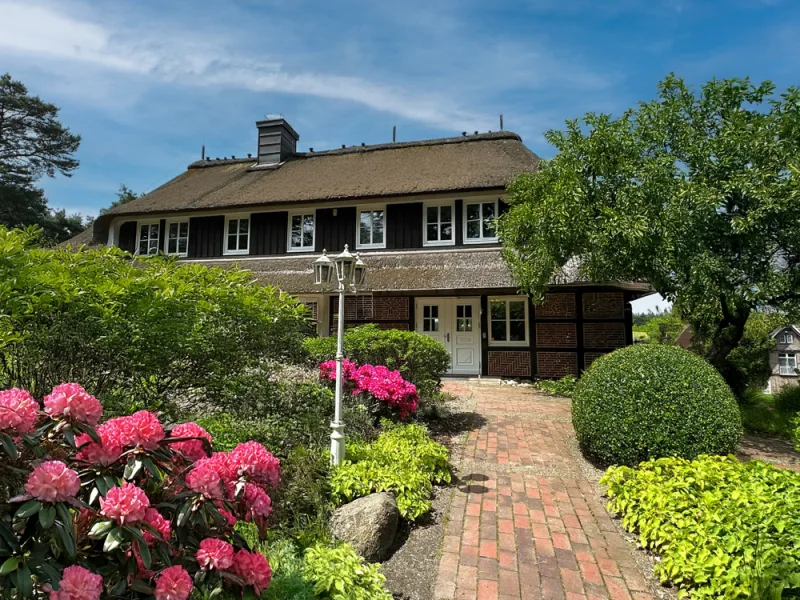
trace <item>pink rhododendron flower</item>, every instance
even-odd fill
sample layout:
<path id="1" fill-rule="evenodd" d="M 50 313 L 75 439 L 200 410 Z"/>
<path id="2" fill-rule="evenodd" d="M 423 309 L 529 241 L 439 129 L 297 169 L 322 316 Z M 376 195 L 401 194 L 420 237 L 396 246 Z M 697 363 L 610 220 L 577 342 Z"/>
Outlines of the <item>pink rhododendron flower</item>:
<path id="1" fill-rule="evenodd" d="M 74 565 L 65 568 L 62 573 L 62 576 L 59 582 L 59 590 L 48 589 L 50 600 L 99 600 L 102 592 L 102 577 L 78 565 Z"/>
<path id="2" fill-rule="evenodd" d="M 89 394 L 79 385 L 75 383 L 65 383 L 54 387 L 50 394 L 44 398 L 45 412 L 53 418 L 60 417 L 94 427 L 99 421 L 102 414 L 102 407 L 99 401 L 93 396 Z"/>
<path id="3" fill-rule="evenodd" d="M 214 538 L 206 538 L 200 542 L 199 547 L 195 555 L 199 564 L 202 569 L 210 569 L 225 570 L 232 566 L 234 558 L 234 550 L 232 545 L 222 540 Z"/>
<path id="4" fill-rule="evenodd" d="M 142 521 L 146 524 L 156 529 L 164 541 L 168 542 L 170 538 L 171 528 L 170 522 L 161 515 L 157 509 L 151 507 L 146 510 L 145 515 Z M 148 546 L 156 544 L 157 538 L 144 528 L 142 534 Z"/>
<path id="5" fill-rule="evenodd" d="M 125 482 L 122 486 L 112 487 L 108 492 L 105 498 L 100 497 L 101 514 L 110 519 L 114 520 L 120 525 L 131 524 L 145 519 L 147 510 L 150 506 L 150 501 L 142 489 L 131 483 Z"/>
<path id="6" fill-rule="evenodd" d="M 268 587 L 271 579 L 271 569 L 267 560 L 264 556 L 258 553 L 252 553 L 242 549 L 235 554 L 232 571 L 237 575 L 244 580 L 246 584 L 254 587 L 257 594 Z"/>
<path id="7" fill-rule="evenodd" d="M 251 520 L 251 517 L 258 519 L 266 518 L 270 515 L 272 507 L 271 499 L 265 491 L 259 486 L 249 482 L 245 482 L 243 493 L 240 499 L 242 500 L 247 510 L 246 520 Z M 237 481 L 227 483 L 227 489 L 228 499 L 232 501 L 236 499 L 235 496 Z"/>
<path id="8" fill-rule="evenodd" d="M 155 414 L 144 409 L 131 415 L 110 419 L 106 424 L 115 429 L 117 439 L 122 447 L 140 447 L 150 450 L 157 449 L 160 441 L 164 439 L 165 435 L 163 427 Z"/>
<path id="9" fill-rule="evenodd" d="M 155 593 L 156 600 L 187 600 L 194 586 L 192 581 L 187 571 L 179 565 L 175 565 L 164 569 L 159 575 L 156 582 Z"/>
<path id="10" fill-rule="evenodd" d="M 172 430 L 171 437 L 176 438 L 191 437 L 200 438 L 204 438 L 211 443 L 212 439 L 211 435 L 204 429 L 195 423 L 191 422 L 176 425 Z M 207 457 L 203 443 L 199 440 L 189 440 L 181 442 L 177 442 L 171 445 L 174 449 L 184 453 L 191 461 L 196 461 Z"/>
<path id="11" fill-rule="evenodd" d="M 101 439 L 101 443 L 96 443 L 86 434 L 82 434 L 76 437 L 76 445 L 81 450 L 77 453 L 76 458 L 93 464 L 97 464 L 105 466 L 109 466 L 118 460 L 123 451 L 123 447 L 119 439 L 119 433 L 113 419 L 97 427 L 96 432 Z"/>
<path id="12" fill-rule="evenodd" d="M 221 506 L 221 503 L 217 504 L 217 508 L 220 513 L 223 517 L 227 521 L 228 525 L 232 527 L 236 525 L 237 519 L 234 515 Z"/>
<path id="13" fill-rule="evenodd" d="M 224 484 L 233 479 L 234 475 L 230 467 L 227 454 L 221 453 L 215 453 L 210 457 L 198 460 L 186 477 L 186 484 L 189 489 L 202 494 L 208 498 L 217 499 L 223 499 Z"/>
<path id="14" fill-rule="evenodd" d="M 254 440 L 237 445 L 229 454 L 228 459 L 229 463 L 237 476 L 248 475 L 251 480 L 258 483 L 270 485 L 274 487 L 278 485 L 280 478 L 279 472 L 280 462 L 262 445 Z"/>
<path id="15" fill-rule="evenodd" d="M 63 502 L 74 498 L 80 490 L 80 480 L 78 474 L 61 461 L 48 461 L 36 466 L 29 476 L 24 487 L 27 493 L 33 497 L 43 502 Z"/>
<path id="16" fill-rule="evenodd" d="M 39 406 L 35 399 L 26 391 L 16 388 L 0 391 L 0 431 L 11 434 L 19 434 L 31 432 L 35 427 Z"/>

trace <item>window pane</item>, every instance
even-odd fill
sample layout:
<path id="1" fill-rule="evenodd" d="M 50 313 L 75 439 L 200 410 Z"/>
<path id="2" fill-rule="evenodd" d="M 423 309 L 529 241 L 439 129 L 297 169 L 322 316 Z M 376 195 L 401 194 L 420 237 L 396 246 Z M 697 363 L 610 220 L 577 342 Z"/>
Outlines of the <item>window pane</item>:
<path id="1" fill-rule="evenodd" d="M 440 209 L 440 221 L 443 223 L 448 222 L 452 222 L 452 206 L 442 206 Z"/>
<path id="2" fill-rule="evenodd" d="M 142 226 L 140 229 L 140 240 L 147 240 L 149 228 L 146 226 Z"/>
<path id="3" fill-rule="evenodd" d="M 510 341 L 525 341 L 525 321 L 519 321 L 513 320 L 509 322 L 510 334 Z"/>
<path id="4" fill-rule="evenodd" d="M 176 223 L 171 223 L 169 229 L 169 236 L 168 234 L 169 239 L 175 239 L 178 235 L 178 224 Z"/>
<path id="5" fill-rule="evenodd" d="M 438 311 L 438 307 L 437 305 L 433 305 L 431 308 L 431 316 L 434 318 L 438 319 L 439 314 Z"/>
<path id="6" fill-rule="evenodd" d="M 173 254 L 177 252 L 177 240 L 175 239 L 170 239 L 168 242 L 168 253 Z"/>
<path id="7" fill-rule="evenodd" d="M 301 234 L 298 230 L 293 230 L 291 234 L 291 247 L 296 248 L 297 248 L 301 246 Z"/>
<path id="8" fill-rule="evenodd" d="M 452 223 L 442 223 L 441 228 L 441 232 L 440 241 L 448 241 L 452 240 Z"/>
<path id="9" fill-rule="evenodd" d="M 229 219 L 228 232 L 230 234 L 234 234 L 237 232 L 238 224 L 238 220 L 236 219 L 231 219 L 230 221 Z"/>
<path id="10" fill-rule="evenodd" d="M 424 306 L 423 309 L 423 314 L 424 318 L 430 318 L 430 306 Z"/>
<path id="11" fill-rule="evenodd" d="M 373 211 L 373 220 L 372 243 L 379 244 L 383 243 L 384 215 L 383 211 Z"/>
<path id="12" fill-rule="evenodd" d="M 248 235 L 244 234 L 240 234 L 239 239 L 239 245 L 238 249 L 241 250 L 246 250 L 248 246 Z"/>
<path id="13" fill-rule="evenodd" d="M 239 232 L 240 234 L 244 234 L 248 233 L 249 225 L 249 219 L 240 219 L 239 222 Z"/>
<path id="14" fill-rule="evenodd" d="M 360 214 L 360 221 L 359 244 L 369 244 L 371 235 L 371 215 L 369 211 L 365 211 Z"/>
<path id="15" fill-rule="evenodd" d="M 457 305 L 457 318 L 463 318 L 464 316 L 464 305 Z"/>
<path id="16" fill-rule="evenodd" d="M 525 303 L 522 301 L 511 301 L 509 303 L 510 319 L 521 320 L 525 320 Z"/>
<path id="17" fill-rule="evenodd" d="M 189 223 L 187 222 L 183 222 L 179 224 L 180 237 L 188 237 L 188 231 Z"/>
<path id="18" fill-rule="evenodd" d="M 430 319 L 426 318 L 424 318 L 423 321 L 423 331 L 430 331 Z"/>
<path id="19" fill-rule="evenodd" d="M 480 220 L 480 204 L 469 204 L 466 209 L 467 213 L 467 221 L 476 220 Z"/>
<path id="20" fill-rule="evenodd" d="M 465 315 L 465 317 L 470 318 L 472 317 L 472 305 L 464 305 Z"/>
<path id="21" fill-rule="evenodd" d="M 311 230 L 304 230 L 303 235 L 303 247 L 309 247 L 313 246 L 313 229 Z"/>
<path id="22" fill-rule="evenodd" d="M 491 337 L 492 341 L 506 341 L 506 321 L 497 321 L 493 320 L 491 323 Z"/>
<path id="23" fill-rule="evenodd" d="M 186 254 L 187 252 L 187 239 L 183 238 L 178 241 L 178 252 L 182 254 Z"/>
<path id="24" fill-rule="evenodd" d="M 151 239 L 149 242 L 149 248 L 148 253 L 151 254 L 157 254 L 158 252 L 158 243 L 157 239 Z"/>
<path id="25" fill-rule="evenodd" d="M 304 231 L 309 232 L 313 232 L 314 226 L 314 219 L 313 215 L 305 215 L 303 218 L 303 223 Z"/>
<path id="26" fill-rule="evenodd" d="M 291 227 L 292 230 L 299 230 L 301 225 L 301 216 L 297 215 L 293 215 L 295 216 L 292 216 Z"/>
<path id="27" fill-rule="evenodd" d="M 493 202 L 491 203 L 482 203 L 483 211 L 483 220 L 492 220 L 495 216 L 495 206 Z"/>
<path id="28" fill-rule="evenodd" d="M 146 254 L 147 252 L 148 245 L 146 240 L 139 241 L 139 245 L 138 250 L 139 254 Z"/>
<path id="29" fill-rule="evenodd" d="M 429 223 L 427 226 L 427 241 L 438 241 L 438 225 L 434 223 L 433 224 Z"/>
<path id="30" fill-rule="evenodd" d="M 426 213 L 427 211 L 427 221 L 429 224 L 438 222 L 438 207 L 428 207 Z"/>
<path id="31" fill-rule="evenodd" d="M 467 237 L 470 239 L 476 239 L 480 238 L 480 221 L 467 221 Z"/>
<path id="32" fill-rule="evenodd" d="M 491 318 L 505 320 L 506 312 L 506 303 L 503 301 L 493 301 L 491 304 Z"/>
<path id="33" fill-rule="evenodd" d="M 236 235 L 229 235 L 228 238 L 227 246 L 227 250 L 234 250 L 238 249 L 236 247 L 237 239 Z"/>

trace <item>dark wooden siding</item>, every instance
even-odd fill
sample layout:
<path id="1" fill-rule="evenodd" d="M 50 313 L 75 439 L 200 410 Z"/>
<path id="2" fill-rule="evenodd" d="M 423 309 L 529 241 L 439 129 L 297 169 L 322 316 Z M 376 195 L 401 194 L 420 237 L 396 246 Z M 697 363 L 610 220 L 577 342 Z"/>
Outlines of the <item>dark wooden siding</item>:
<path id="1" fill-rule="evenodd" d="M 455 214 L 455 242 L 456 246 L 463 246 L 463 200 L 457 199 L 454 206 Z"/>
<path id="2" fill-rule="evenodd" d="M 287 248 L 288 212 L 282 211 L 280 212 L 257 213 L 251 214 L 251 233 L 250 250 L 249 255 L 271 255 L 286 254 Z"/>
<path id="3" fill-rule="evenodd" d="M 403 204 L 391 204 L 386 206 L 386 249 L 422 248 L 423 244 L 422 228 L 423 222 L 423 203 L 405 203 Z"/>
<path id="4" fill-rule="evenodd" d="M 355 250 L 356 230 L 356 207 L 342 207 L 335 209 L 316 209 L 316 228 L 315 251 L 320 252 L 325 249 L 332 253 L 338 253 L 343 249 L 345 244 L 349 245 L 350 250 Z M 337 210 L 337 216 L 333 215 L 333 210 Z"/>
<path id="5" fill-rule="evenodd" d="M 137 232 L 137 221 L 126 221 L 120 225 L 119 234 L 119 241 L 118 246 L 122 249 L 132 254 L 136 252 Z"/>
<path id="6" fill-rule="evenodd" d="M 188 253 L 188 258 L 197 258 L 218 257 L 222 256 L 223 242 L 223 238 L 225 219 L 221 214 L 220 216 L 200 217 L 196 217 L 190 218 L 190 231 Z"/>
<path id="7" fill-rule="evenodd" d="M 159 223 L 159 253 L 164 253 L 165 248 L 166 232 L 166 219 L 161 219 Z"/>

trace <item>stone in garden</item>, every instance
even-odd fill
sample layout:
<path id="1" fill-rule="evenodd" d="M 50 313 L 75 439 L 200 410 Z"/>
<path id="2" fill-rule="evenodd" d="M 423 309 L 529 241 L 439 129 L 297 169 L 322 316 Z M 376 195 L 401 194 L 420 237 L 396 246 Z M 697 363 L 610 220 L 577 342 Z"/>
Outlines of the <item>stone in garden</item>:
<path id="1" fill-rule="evenodd" d="M 394 541 L 400 516 L 394 496 L 386 491 L 357 499 L 336 509 L 332 517 L 332 532 L 335 538 L 350 544 L 359 555 L 369 562 L 377 562 L 383 559 Z"/>

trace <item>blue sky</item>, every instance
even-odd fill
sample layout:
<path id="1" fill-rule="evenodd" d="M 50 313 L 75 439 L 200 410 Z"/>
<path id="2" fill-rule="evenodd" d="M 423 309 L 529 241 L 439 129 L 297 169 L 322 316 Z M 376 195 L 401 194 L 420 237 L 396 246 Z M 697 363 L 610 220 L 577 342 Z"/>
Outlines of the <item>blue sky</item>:
<path id="1" fill-rule="evenodd" d="M 176 0 L 0 0 L 0 71 L 8 71 L 34 93 L 62 107 L 61 120 L 84 138 L 78 156 L 82 164 L 73 177 L 42 181 L 51 206 L 90 215 L 113 200 L 121 182 L 139 192 L 149 191 L 182 171 L 189 162 L 199 158 L 202 143 L 212 158 L 255 151 L 255 121 L 268 113 L 283 113 L 300 134 L 300 149 L 390 141 L 393 124 L 398 126 L 398 140 L 442 137 L 468 131 L 498 129 L 498 114 L 504 113 L 506 129 L 516 131 L 533 150 L 545 158 L 553 155 L 541 134 L 586 111 L 618 112 L 654 95 L 657 82 L 672 70 L 696 85 L 712 77 L 751 76 L 755 80 L 771 79 L 781 88 L 800 82 L 800 3 L 795 0 L 492 0 L 438 0 L 368 1 Z"/>

